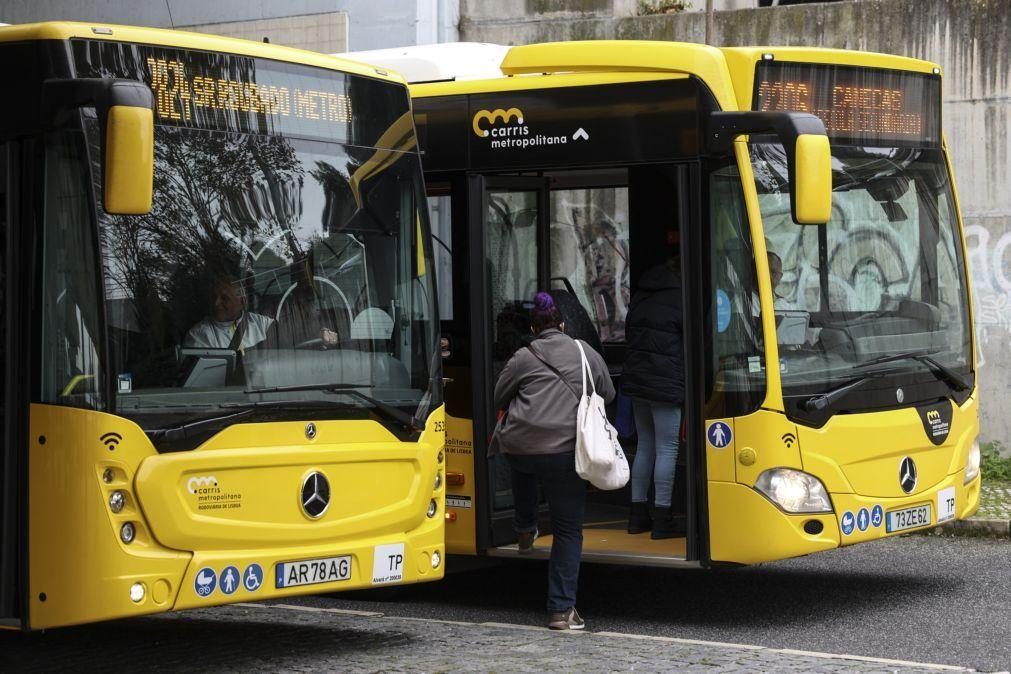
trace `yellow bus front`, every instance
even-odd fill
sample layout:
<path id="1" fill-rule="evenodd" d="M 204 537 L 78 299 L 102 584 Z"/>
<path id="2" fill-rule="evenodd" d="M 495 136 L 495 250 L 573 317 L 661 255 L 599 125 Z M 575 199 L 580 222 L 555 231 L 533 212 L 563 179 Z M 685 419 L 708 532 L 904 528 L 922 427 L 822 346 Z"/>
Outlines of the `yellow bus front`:
<path id="1" fill-rule="evenodd" d="M 438 579 L 444 572 L 444 424 L 427 217 L 407 87 L 386 72 L 294 50 L 167 31 L 65 24 L 0 29 L 0 60 L 24 71 L 16 84 L 46 119 L 6 118 L 7 155 L 24 168 L 11 226 L 24 253 L 6 276 L 39 280 L 21 283 L 26 299 L 5 304 L 20 317 L 17 357 L 8 351 L 6 365 L 24 384 L 8 392 L 7 431 L 21 435 L 6 451 L 25 479 L 16 491 L 24 535 L 13 540 L 4 509 L 4 553 L 21 555 L 22 571 L 5 578 L 3 623 L 33 629 L 164 611 Z M 109 107 L 98 94 L 107 80 L 147 85 L 153 95 L 153 199 L 149 212 L 125 215 L 130 195 L 116 194 L 134 181 L 115 167 Z"/>
<path id="2" fill-rule="evenodd" d="M 726 180 L 741 180 L 740 206 L 729 200 L 713 205 L 713 224 L 747 214 L 751 227 L 757 283 L 747 298 L 731 282 L 715 289 L 715 351 L 737 365 L 722 368 L 706 423 L 712 561 L 751 563 L 799 555 L 930 527 L 974 514 L 979 498 L 978 402 L 973 351 L 972 318 L 962 225 L 941 130 L 939 69 L 932 64 L 884 55 L 797 49 L 725 49 L 725 53 L 741 109 L 808 112 L 822 118 L 832 145 L 833 212 L 827 225 L 799 225 L 791 218 L 790 191 L 794 177 L 786 153 L 774 138 L 756 136 L 737 142 L 735 159 L 721 172 Z M 721 418 L 728 401 L 751 401 L 729 406 L 739 413 Z"/>

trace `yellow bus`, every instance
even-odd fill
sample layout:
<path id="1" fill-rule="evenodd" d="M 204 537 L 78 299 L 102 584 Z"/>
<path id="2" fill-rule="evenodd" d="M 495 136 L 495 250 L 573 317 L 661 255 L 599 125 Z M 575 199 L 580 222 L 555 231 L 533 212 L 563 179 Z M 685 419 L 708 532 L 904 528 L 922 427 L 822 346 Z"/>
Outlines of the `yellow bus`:
<path id="1" fill-rule="evenodd" d="M 971 309 L 962 225 L 941 125 L 941 73 L 934 63 L 880 54 L 805 48 L 715 48 L 694 44 L 609 41 L 517 46 L 453 45 L 360 54 L 401 70 L 411 85 L 432 216 L 447 386 L 447 551 L 454 553 L 515 556 L 509 479 L 500 459 L 485 453 L 495 418 L 490 387 L 527 332 L 529 300 L 538 289 L 550 289 L 563 309 L 567 331 L 600 349 L 620 389 L 626 313 L 642 272 L 676 254 L 682 268 L 686 399 L 674 509 L 686 514 L 687 535 L 667 541 L 625 533 L 629 492 L 590 492 L 587 507 L 584 560 L 664 566 L 758 563 L 832 549 L 968 517 L 977 509 L 980 489 L 977 404 Z M 538 539 L 533 557 L 547 556 L 551 536 Z"/>
<path id="2" fill-rule="evenodd" d="M 0 620 L 5 628 L 29 630 L 217 604 L 439 579 L 444 572 L 444 416 L 428 219 L 408 89 L 402 78 L 379 68 L 271 45 L 165 30 L 73 23 L 0 27 L 0 57 L 11 97 L 0 122 L 2 224 L 4 440 L 0 466 Z"/>

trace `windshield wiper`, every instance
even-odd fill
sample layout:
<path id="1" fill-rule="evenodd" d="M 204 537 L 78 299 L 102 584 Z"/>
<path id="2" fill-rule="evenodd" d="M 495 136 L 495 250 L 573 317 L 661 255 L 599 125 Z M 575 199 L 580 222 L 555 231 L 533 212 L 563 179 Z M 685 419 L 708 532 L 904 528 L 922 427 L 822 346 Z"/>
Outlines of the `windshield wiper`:
<path id="1" fill-rule="evenodd" d="M 184 439 L 194 432 L 206 430 L 208 427 L 221 428 L 228 426 L 233 420 L 250 415 L 254 411 L 250 409 L 242 409 L 242 410 L 225 414 L 200 419 L 173 426 L 155 429 L 146 429 L 145 433 L 153 440 L 160 439 L 168 441 L 172 441 Z"/>
<path id="2" fill-rule="evenodd" d="M 887 355 L 859 363 L 854 365 L 854 369 L 861 369 L 867 366 L 907 359 L 915 360 L 925 364 L 937 377 L 958 391 L 970 390 L 971 386 L 962 376 L 935 360 L 932 356 L 936 355 L 939 351 L 916 350 Z"/>
<path id="3" fill-rule="evenodd" d="M 307 384 L 299 385 L 265 387 L 244 390 L 246 394 L 259 393 L 276 393 L 306 391 L 320 391 L 329 393 L 350 395 L 371 404 L 382 415 L 400 424 L 410 431 L 415 432 L 421 429 L 410 415 L 382 401 L 367 395 L 357 390 L 361 386 L 346 384 Z M 290 401 L 296 403 L 300 401 Z"/>
<path id="4" fill-rule="evenodd" d="M 814 395 L 805 400 L 803 404 L 804 409 L 809 412 L 820 412 L 844 396 L 851 391 L 861 386 L 868 381 L 877 378 L 878 375 L 867 375 L 846 382 L 824 393 Z"/>

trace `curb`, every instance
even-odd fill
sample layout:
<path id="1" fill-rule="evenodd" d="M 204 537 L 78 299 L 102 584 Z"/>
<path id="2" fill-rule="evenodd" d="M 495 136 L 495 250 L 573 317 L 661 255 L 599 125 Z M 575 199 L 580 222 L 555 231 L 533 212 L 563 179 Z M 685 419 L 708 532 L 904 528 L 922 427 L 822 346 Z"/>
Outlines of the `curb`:
<path id="1" fill-rule="evenodd" d="M 936 534 L 946 534 L 960 536 L 973 536 L 1006 539 L 1011 538 L 1011 520 L 1001 519 L 970 518 L 966 520 L 959 520 L 945 524 L 935 529 Z"/>

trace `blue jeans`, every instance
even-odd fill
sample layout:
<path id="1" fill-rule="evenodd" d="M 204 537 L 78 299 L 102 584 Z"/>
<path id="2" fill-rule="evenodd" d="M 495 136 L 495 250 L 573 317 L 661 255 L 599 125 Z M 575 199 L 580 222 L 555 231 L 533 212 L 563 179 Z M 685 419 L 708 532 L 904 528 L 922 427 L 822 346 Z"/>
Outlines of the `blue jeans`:
<path id="1" fill-rule="evenodd" d="M 655 495 L 654 502 L 657 507 L 670 507 L 678 453 L 681 416 L 680 406 L 637 399 L 633 399 L 633 409 L 638 437 L 636 454 L 631 472 L 631 502 L 646 503 L 651 478 L 655 485 Z"/>
<path id="2" fill-rule="evenodd" d="M 583 537 L 583 522 L 585 506 L 586 484 L 575 472 L 574 451 L 559 454 L 525 455 L 505 454 L 512 471 L 512 487 L 515 504 L 514 529 L 518 532 L 531 532 L 537 529 L 538 509 L 537 483 L 542 486 L 549 506 L 553 539 L 549 564 L 547 610 L 551 612 L 561 612 L 575 606 Z"/>

